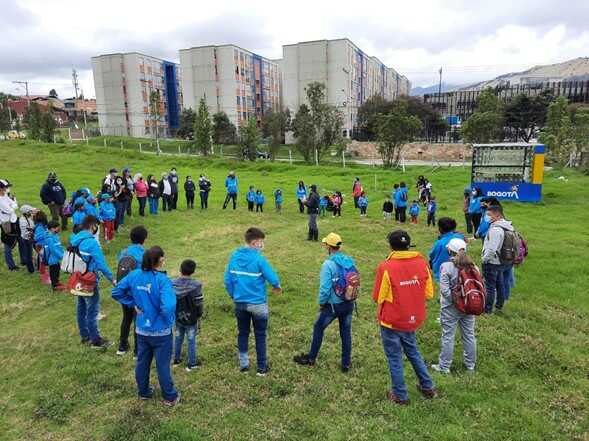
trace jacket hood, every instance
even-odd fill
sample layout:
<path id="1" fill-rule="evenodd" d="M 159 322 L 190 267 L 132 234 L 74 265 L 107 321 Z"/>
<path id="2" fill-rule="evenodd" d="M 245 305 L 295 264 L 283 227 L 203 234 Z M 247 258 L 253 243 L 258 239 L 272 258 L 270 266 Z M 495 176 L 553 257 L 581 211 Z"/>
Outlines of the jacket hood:
<path id="1" fill-rule="evenodd" d="M 83 239 L 91 238 L 95 237 L 88 231 L 84 230 L 80 232 L 71 236 L 70 242 L 72 246 L 78 246 L 79 244 Z"/>
<path id="2" fill-rule="evenodd" d="M 387 258 L 387 260 L 398 260 L 409 259 L 417 257 L 422 257 L 421 253 L 417 251 L 392 251 Z"/>
<path id="3" fill-rule="evenodd" d="M 238 249 L 235 253 L 235 258 L 237 263 L 241 266 L 245 266 L 249 263 L 254 259 L 260 255 L 259 251 L 255 249 L 248 247 L 243 247 Z"/>
<path id="4" fill-rule="evenodd" d="M 338 253 L 334 254 L 330 256 L 330 260 L 334 261 L 337 264 L 345 269 L 348 269 L 354 266 L 354 262 L 353 261 L 350 257 L 338 252 Z"/>
<path id="5" fill-rule="evenodd" d="M 514 229 L 512 225 L 512 222 L 504 219 L 500 219 L 500 220 L 493 222 L 491 225 L 495 227 L 496 226 L 510 231 L 514 231 Z"/>

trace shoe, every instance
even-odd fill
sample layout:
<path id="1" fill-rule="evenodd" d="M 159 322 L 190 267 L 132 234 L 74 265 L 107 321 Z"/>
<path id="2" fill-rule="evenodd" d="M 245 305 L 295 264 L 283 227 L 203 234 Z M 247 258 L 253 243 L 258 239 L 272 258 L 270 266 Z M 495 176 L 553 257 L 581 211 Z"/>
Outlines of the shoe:
<path id="1" fill-rule="evenodd" d="M 175 359 L 173 362 L 173 366 L 177 366 L 181 364 L 182 363 L 182 359 Z"/>
<path id="2" fill-rule="evenodd" d="M 117 357 L 118 356 L 122 356 L 126 354 L 127 353 L 127 349 L 123 349 L 119 348 L 116 352 Z"/>
<path id="3" fill-rule="evenodd" d="M 164 399 L 162 402 L 163 405 L 169 407 L 173 407 L 177 405 L 180 401 L 180 398 L 181 396 L 179 392 L 177 396 L 174 400 L 168 400 Z"/>
<path id="4" fill-rule="evenodd" d="M 419 384 L 416 385 L 417 388 L 425 398 L 430 399 L 437 397 L 437 392 L 435 388 L 427 389 L 421 388 L 423 387 Z"/>
<path id="5" fill-rule="evenodd" d="M 341 372 L 344 373 L 348 373 L 350 369 L 350 366 L 341 366 Z"/>
<path id="6" fill-rule="evenodd" d="M 388 400 L 396 404 L 401 405 L 407 405 L 409 404 L 409 400 L 402 400 L 395 395 L 394 392 L 388 390 L 387 395 Z"/>
<path id="7" fill-rule="evenodd" d="M 148 395 L 143 396 L 141 395 L 138 396 L 139 400 L 141 400 L 145 401 L 153 398 L 154 394 L 154 388 L 150 386 Z"/>
<path id="8" fill-rule="evenodd" d="M 308 354 L 301 354 L 294 357 L 293 356 L 293 361 L 298 364 L 300 365 L 313 366 L 315 365 L 315 360 L 309 358 Z"/>
<path id="9" fill-rule="evenodd" d="M 446 374 L 450 374 L 450 370 L 441 368 L 439 364 L 432 364 L 431 367 L 431 369 L 439 373 Z"/>
<path id="10" fill-rule="evenodd" d="M 89 338 L 82 338 L 80 343 L 84 345 L 86 345 L 90 343 L 90 342 Z"/>
<path id="11" fill-rule="evenodd" d="M 474 375 L 475 373 L 475 369 L 474 367 L 472 368 L 466 368 L 466 373 L 470 375 Z"/>
<path id="12" fill-rule="evenodd" d="M 197 369 L 197 365 L 193 365 L 191 366 L 187 366 L 185 369 L 186 372 L 192 372 L 192 371 Z"/>
<path id="13" fill-rule="evenodd" d="M 270 367 L 268 366 L 264 369 L 262 369 L 258 368 L 256 374 L 259 377 L 265 377 L 270 370 Z"/>
<path id="14" fill-rule="evenodd" d="M 10 270 L 8 271 L 19 271 L 20 269 L 20 267 L 16 266 L 8 269 Z"/>
<path id="15" fill-rule="evenodd" d="M 113 345 L 113 342 L 112 342 L 101 337 L 99 337 L 99 339 L 90 343 L 90 346 L 94 349 L 105 349 Z"/>
<path id="16" fill-rule="evenodd" d="M 240 367 L 240 373 L 245 373 L 249 371 L 249 366 L 244 366 L 246 367 Z"/>

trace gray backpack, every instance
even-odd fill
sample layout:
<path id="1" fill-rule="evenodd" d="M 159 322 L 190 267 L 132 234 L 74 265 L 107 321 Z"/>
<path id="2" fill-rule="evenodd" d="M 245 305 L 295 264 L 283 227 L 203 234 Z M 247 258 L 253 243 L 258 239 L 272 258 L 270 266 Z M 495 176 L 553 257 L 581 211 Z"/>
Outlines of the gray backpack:
<path id="1" fill-rule="evenodd" d="M 511 265 L 515 263 L 518 258 L 520 254 L 521 240 L 521 236 L 514 230 L 508 230 L 502 227 L 504 234 L 504 238 L 503 243 L 499 252 L 499 259 L 502 265 Z"/>

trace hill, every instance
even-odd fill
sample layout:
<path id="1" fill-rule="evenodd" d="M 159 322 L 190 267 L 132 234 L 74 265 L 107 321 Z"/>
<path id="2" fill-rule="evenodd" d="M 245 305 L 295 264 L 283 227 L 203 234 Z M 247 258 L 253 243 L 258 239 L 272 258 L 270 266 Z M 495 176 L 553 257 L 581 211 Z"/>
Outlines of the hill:
<path id="1" fill-rule="evenodd" d="M 412 88 L 410 92 L 410 96 L 421 96 L 425 94 L 434 94 L 438 93 L 439 89 L 439 85 L 435 84 L 430 86 L 416 87 Z M 442 92 L 448 92 L 460 89 L 463 86 L 449 84 L 445 83 L 442 83 Z"/>

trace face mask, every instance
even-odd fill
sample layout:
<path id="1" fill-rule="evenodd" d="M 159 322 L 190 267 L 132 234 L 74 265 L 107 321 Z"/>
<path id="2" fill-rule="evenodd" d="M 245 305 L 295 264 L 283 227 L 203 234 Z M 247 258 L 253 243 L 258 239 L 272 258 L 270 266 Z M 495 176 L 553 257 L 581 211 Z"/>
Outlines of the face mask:
<path id="1" fill-rule="evenodd" d="M 93 230 L 93 235 L 97 234 L 98 230 L 98 227 L 95 227 Z"/>
<path id="2" fill-rule="evenodd" d="M 176 171 L 171 171 L 171 173 L 174 177 L 176 175 Z"/>

